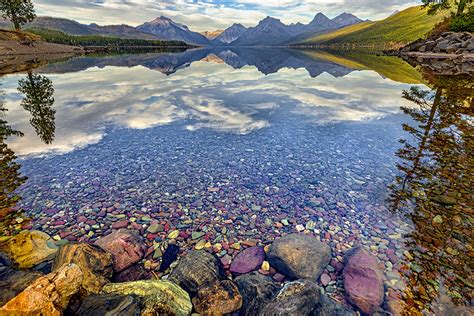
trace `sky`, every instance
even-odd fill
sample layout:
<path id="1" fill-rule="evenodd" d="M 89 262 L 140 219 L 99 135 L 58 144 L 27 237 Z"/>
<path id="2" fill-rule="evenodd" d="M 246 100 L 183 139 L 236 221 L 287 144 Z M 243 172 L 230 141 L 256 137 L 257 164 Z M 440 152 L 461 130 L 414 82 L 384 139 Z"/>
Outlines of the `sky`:
<path id="1" fill-rule="evenodd" d="M 234 23 L 241 23 L 247 26 L 253 26 L 266 16 L 270 16 L 281 19 L 285 23 L 310 22 L 316 13 L 321 12 L 332 18 L 343 12 L 350 12 L 363 19 L 369 19 L 373 20 L 382 19 L 396 11 L 415 5 L 419 5 L 422 1 L 406 0 L 269 0 L 139 0 L 34 0 L 35 5 L 38 15 L 58 17 L 72 19 L 86 24 L 95 23 L 102 25 L 113 24 L 128 24 L 134 26 L 138 25 L 162 15 L 167 16 L 178 22 L 189 26 L 191 30 L 200 31 L 224 29 Z"/>

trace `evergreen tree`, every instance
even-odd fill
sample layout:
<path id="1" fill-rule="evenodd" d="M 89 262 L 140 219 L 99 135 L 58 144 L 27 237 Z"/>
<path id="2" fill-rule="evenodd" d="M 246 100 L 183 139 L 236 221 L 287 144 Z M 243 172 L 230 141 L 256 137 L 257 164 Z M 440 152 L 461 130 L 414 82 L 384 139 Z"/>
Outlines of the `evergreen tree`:
<path id="1" fill-rule="evenodd" d="M 35 16 L 36 17 L 33 4 L 31 0 L 0 0 L 0 12 L 2 12 L 2 17 L 10 20 L 13 24 L 16 30 L 20 30 L 23 25 L 34 20 Z"/>

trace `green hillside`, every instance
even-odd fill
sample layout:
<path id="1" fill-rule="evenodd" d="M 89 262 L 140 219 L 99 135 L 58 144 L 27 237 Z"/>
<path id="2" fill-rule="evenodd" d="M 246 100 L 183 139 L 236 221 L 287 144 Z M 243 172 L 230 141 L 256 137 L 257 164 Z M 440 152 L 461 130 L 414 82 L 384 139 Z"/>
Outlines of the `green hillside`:
<path id="1" fill-rule="evenodd" d="M 427 9 L 422 9 L 421 6 L 416 6 L 397 13 L 383 20 L 375 22 L 365 22 L 340 29 L 325 34 L 321 34 L 303 41 L 300 45 L 342 46 L 346 45 L 351 46 L 360 46 L 375 47 L 379 45 L 386 46 L 409 43 L 423 36 L 427 33 L 449 13 L 445 12 L 434 16 L 427 14 Z"/>

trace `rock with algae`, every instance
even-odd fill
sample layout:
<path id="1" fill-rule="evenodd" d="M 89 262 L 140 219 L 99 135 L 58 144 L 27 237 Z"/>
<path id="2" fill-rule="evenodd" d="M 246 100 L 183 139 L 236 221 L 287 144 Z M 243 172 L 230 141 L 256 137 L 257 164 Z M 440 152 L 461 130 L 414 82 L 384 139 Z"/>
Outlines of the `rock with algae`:
<path id="1" fill-rule="evenodd" d="M 102 292 L 107 294 L 128 295 L 138 296 L 143 301 L 143 307 L 141 315 L 174 315 L 178 316 L 190 315 L 192 310 L 192 304 L 189 294 L 176 284 L 166 280 L 148 280 L 146 281 L 140 281 L 110 284 L 105 285 Z"/>

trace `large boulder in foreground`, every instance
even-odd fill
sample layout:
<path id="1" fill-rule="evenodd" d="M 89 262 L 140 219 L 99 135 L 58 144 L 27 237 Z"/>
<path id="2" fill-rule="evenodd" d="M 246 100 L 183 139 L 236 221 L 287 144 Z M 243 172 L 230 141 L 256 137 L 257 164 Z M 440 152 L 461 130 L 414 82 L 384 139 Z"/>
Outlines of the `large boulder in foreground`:
<path id="1" fill-rule="evenodd" d="M 0 245 L 0 251 L 4 253 L 14 266 L 20 269 L 29 269 L 45 261 L 53 259 L 58 249 L 51 237 L 45 233 L 38 231 L 23 231 Z"/>
<path id="2" fill-rule="evenodd" d="M 65 264 L 75 264 L 79 266 L 83 272 L 84 280 L 81 289 L 81 295 L 98 294 L 105 284 L 109 283 L 109 279 L 112 277 L 113 271 L 113 266 L 112 255 L 99 247 L 94 245 L 71 243 L 61 246 L 56 256 L 53 266 L 53 271 L 57 270 Z"/>
<path id="3" fill-rule="evenodd" d="M 202 250 L 198 251 L 193 251 L 181 259 L 176 267 L 169 276 L 169 280 L 177 284 L 190 293 L 196 293 L 203 284 L 213 283 L 223 277 L 223 269 L 219 260 L 211 254 Z"/>
<path id="4" fill-rule="evenodd" d="M 74 314 L 78 316 L 105 315 L 136 316 L 141 315 L 142 304 L 139 298 L 135 296 L 129 295 L 105 294 L 101 294 L 97 295 L 91 295 L 82 300 L 80 307 Z"/>
<path id="5" fill-rule="evenodd" d="M 39 278 L 18 295 L 12 299 L 0 309 L 0 315 L 40 315 L 57 316 L 62 315 L 62 312 L 67 306 L 71 297 L 78 292 L 83 281 L 83 276 L 80 268 L 77 265 L 72 264 L 62 266 L 59 270 Z"/>
<path id="6" fill-rule="evenodd" d="M 155 280 L 149 280 L 147 281 L 140 281 L 120 283 L 110 283 L 104 286 L 103 293 L 110 294 L 114 294 L 123 296 L 132 295 L 140 298 L 144 305 L 141 314 L 144 315 L 170 315 L 183 316 L 191 314 L 192 308 L 192 304 L 188 293 L 177 285 L 169 281 Z"/>
<path id="7" fill-rule="evenodd" d="M 264 308 L 263 313 L 265 315 L 310 315 L 317 305 L 320 292 L 319 288 L 316 283 L 309 280 L 300 280 L 288 283 L 283 287 L 269 304 Z"/>
<path id="8" fill-rule="evenodd" d="M 275 240 L 268 250 L 267 259 L 272 266 L 289 278 L 294 280 L 304 278 L 316 280 L 319 277 L 324 269 L 329 263 L 331 259 L 331 251 L 330 247 L 313 237 L 296 234 L 291 234 Z"/>
<path id="9" fill-rule="evenodd" d="M 242 305 L 242 298 L 235 284 L 229 280 L 225 280 L 223 281 L 217 281 L 209 285 L 199 288 L 197 295 L 192 300 L 196 311 L 203 315 L 222 315 L 231 313 L 240 309 Z"/>
<path id="10" fill-rule="evenodd" d="M 243 299 L 243 303 L 242 307 L 239 311 L 239 315 L 246 316 L 261 315 L 267 305 L 273 298 L 280 288 L 272 279 L 257 272 L 243 275 L 236 278 L 235 282 Z"/>
<path id="11" fill-rule="evenodd" d="M 142 259 L 147 251 L 147 247 L 141 237 L 137 232 L 126 229 L 121 229 L 116 231 L 115 231 L 108 235 L 97 240 L 95 244 L 112 254 L 115 272 L 120 272 L 130 267 Z"/>
<path id="12" fill-rule="evenodd" d="M 43 275 L 42 273 L 34 271 L 22 271 L 11 269 L 10 267 L 0 266 L 0 306 L 2 306 L 21 292 L 34 281 Z"/>
<path id="13" fill-rule="evenodd" d="M 343 272 L 344 286 L 347 297 L 349 301 L 356 306 L 363 312 L 367 314 L 371 314 L 377 310 L 382 303 L 384 298 L 383 273 L 379 266 L 377 258 L 367 250 L 361 247 L 357 247 L 348 252 L 345 259 L 346 263 Z"/>
<path id="14" fill-rule="evenodd" d="M 230 271 L 234 274 L 243 274 L 251 272 L 260 268 L 262 264 L 265 259 L 265 253 L 262 247 L 255 246 L 246 249 L 239 253 L 233 260 L 230 266 Z"/>

